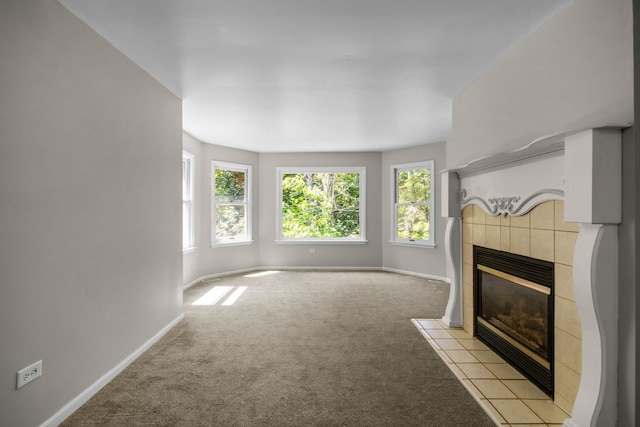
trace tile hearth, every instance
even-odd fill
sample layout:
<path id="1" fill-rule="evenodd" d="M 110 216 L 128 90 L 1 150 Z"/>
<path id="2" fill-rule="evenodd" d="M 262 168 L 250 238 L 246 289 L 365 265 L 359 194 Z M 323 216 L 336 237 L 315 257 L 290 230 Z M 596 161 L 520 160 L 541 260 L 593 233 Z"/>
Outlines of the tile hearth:
<path id="1" fill-rule="evenodd" d="M 547 427 L 561 427 L 564 420 L 571 417 L 555 405 L 552 400 L 484 344 L 460 328 L 450 328 L 440 320 L 432 319 L 411 319 L 413 323 L 427 341 L 497 425 L 503 427 L 522 427 L 526 426 Z"/>

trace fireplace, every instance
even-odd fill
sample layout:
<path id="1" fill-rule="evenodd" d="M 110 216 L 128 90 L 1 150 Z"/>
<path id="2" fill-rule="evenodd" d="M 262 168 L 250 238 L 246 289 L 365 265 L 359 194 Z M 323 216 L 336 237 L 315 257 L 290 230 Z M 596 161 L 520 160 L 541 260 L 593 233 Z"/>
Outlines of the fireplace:
<path id="1" fill-rule="evenodd" d="M 554 359 L 553 346 L 554 340 L 553 303 L 554 263 L 479 246 L 474 246 L 475 313 L 474 318 L 475 335 L 500 355 L 547 394 L 553 397 L 553 363 Z"/>

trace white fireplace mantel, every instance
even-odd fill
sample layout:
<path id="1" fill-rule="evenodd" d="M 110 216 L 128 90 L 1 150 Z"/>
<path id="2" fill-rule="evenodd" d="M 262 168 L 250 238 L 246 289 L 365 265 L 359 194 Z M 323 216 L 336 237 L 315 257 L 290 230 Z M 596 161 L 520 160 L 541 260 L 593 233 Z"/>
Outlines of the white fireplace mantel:
<path id="1" fill-rule="evenodd" d="M 442 216 L 448 218 L 445 239 L 445 248 L 447 259 L 447 276 L 451 284 L 450 296 L 443 320 L 451 327 L 461 327 L 463 323 L 461 216 L 462 209 L 471 204 L 479 206 L 489 215 L 524 215 L 540 203 L 551 200 L 564 200 L 566 221 L 581 224 L 574 252 L 574 292 L 582 329 L 582 376 L 571 418 L 564 422 L 565 427 L 616 425 L 617 386 L 617 323 L 618 317 L 617 294 L 617 226 L 621 221 L 621 130 L 617 128 L 598 128 L 541 138 L 520 149 L 479 159 L 461 167 L 441 171 Z"/>

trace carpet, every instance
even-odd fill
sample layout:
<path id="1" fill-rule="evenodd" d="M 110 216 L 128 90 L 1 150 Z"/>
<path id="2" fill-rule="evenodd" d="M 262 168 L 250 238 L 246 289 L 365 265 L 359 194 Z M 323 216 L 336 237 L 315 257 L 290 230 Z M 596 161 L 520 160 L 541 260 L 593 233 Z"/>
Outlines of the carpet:
<path id="1" fill-rule="evenodd" d="M 107 425 L 120 426 L 458 426 L 494 426 L 492 422 L 411 323 L 410 318 L 441 318 L 449 292 L 448 284 L 415 277 L 383 272 L 341 272 L 283 271 L 268 275 L 237 275 L 199 284 L 186 291 L 184 297 L 185 319 L 128 367 L 64 422 L 63 426 Z M 212 305 L 196 306 L 191 304 L 212 288 L 224 286 L 230 291 Z M 247 288 L 230 306 L 222 303 L 241 287 Z"/>

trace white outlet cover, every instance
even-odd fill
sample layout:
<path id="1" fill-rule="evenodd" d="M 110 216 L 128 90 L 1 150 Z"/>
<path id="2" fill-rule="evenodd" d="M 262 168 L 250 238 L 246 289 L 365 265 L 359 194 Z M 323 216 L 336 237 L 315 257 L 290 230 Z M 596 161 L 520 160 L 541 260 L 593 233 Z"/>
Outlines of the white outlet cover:
<path id="1" fill-rule="evenodd" d="M 40 360 L 20 370 L 17 374 L 16 385 L 16 389 L 18 389 L 38 378 L 42 375 L 42 360 Z"/>

